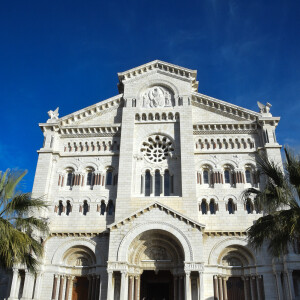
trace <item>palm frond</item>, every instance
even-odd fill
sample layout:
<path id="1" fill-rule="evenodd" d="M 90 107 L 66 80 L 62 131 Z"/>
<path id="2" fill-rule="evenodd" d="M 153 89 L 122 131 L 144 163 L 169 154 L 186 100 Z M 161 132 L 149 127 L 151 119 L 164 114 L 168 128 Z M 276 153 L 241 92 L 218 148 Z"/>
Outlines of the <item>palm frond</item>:
<path id="1" fill-rule="evenodd" d="M 39 236 L 48 232 L 47 220 L 42 218 L 36 217 L 38 211 L 47 207 L 46 203 L 43 198 L 32 199 L 30 193 L 24 193 L 16 192 L 16 188 L 26 173 L 26 171 L 12 171 L 8 170 L 5 172 L 0 172 L 0 267 L 7 269 L 11 268 L 15 264 L 24 264 L 31 272 L 35 271 L 38 264 L 39 259 L 43 254 L 43 247 L 42 242 Z"/>

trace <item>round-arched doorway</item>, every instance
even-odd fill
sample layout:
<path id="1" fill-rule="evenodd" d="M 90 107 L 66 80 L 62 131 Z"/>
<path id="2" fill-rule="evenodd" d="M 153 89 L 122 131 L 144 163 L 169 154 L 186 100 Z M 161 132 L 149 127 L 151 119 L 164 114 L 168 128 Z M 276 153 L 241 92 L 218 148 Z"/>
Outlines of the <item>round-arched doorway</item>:
<path id="1" fill-rule="evenodd" d="M 141 271 L 140 282 L 129 282 L 129 293 L 132 288 L 133 293 L 136 291 L 139 295 L 138 299 L 165 299 L 165 300 L 178 298 L 178 293 L 183 298 L 184 282 L 184 252 L 181 243 L 171 234 L 166 231 L 160 230 L 149 230 L 138 235 L 132 242 L 128 250 L 128 263 Z"/>

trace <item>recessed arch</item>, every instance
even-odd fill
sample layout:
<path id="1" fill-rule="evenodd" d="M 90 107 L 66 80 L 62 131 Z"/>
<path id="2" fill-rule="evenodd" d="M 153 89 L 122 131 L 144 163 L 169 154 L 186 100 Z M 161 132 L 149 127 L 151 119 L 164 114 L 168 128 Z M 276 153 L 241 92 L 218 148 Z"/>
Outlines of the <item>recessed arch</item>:
<path id="1" fill-rule="evenodd" d="M 246 238 L 233 237 L 221 241 L 215 244 L 211 251 L 210 252 L 208 259 L 208 264 L 211 265 L 218 265 L 223 256 L 224 257 L 227 251 L 231 249 L 235 249 L 240 250 L 242 254 L 247 260 L 249 265 L 255 265 L 256 263 L 255 256 L 253 252 L 248 246 Z"/>
<path id="2" fill-rule="evenodd" d="M 128 254 L 129 248 L 134 239 L 135 239 L 141 234 L 147 231 L 153 230 L 157 230 L 168 233 L 169 235 L 173 236 L 175 240 L 177 240 L 182 247 L 184 255 L 185 261 L 193 261 L 193 254 L 192 247 L 187 237 L 178 228 L 167 223 L 161 222 L 149 222 L 146 226 L 143 224 L 137 226 L 128 232 L 122 240 L 118 249 L 117 258 L 118 261 L 127 261 Z"/>

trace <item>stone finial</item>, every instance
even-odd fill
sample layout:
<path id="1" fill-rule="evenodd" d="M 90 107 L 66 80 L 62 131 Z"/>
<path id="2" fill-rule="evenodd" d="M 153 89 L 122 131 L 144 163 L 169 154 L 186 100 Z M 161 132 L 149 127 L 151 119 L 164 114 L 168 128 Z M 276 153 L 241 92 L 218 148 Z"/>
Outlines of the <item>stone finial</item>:
<path id="1" fill-rule="evenodd" d="M 50 119 L 48 119 L 47 123 L 57 122 L 55 121 L 58 120 L 59 112 L 58 114 L 59 107 L 57 107 L 54 111 L 50 110 L 49 112 L 48 110 L 48 117 L 49 115 Z"/>
<path id="2" fill-rule="evenodd" d="M 272 116 L 271 112 L 270 114 L 270 109 L 272 106 L 271 104 L 267 102 L 266 105 L 262 104 L 261 102 L 257 101 L 257 104 L 260 110 L 260 113 L 264 116 Z"/>

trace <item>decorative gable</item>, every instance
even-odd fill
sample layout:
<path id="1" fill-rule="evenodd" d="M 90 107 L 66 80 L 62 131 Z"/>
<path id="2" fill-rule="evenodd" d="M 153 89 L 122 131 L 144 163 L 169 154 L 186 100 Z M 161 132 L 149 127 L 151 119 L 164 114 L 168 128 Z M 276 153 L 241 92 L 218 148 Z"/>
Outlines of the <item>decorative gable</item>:
<path id="1" fill-rule="evenodd" d="M 198 89 L 198 81 L 196 81 L 197 71 L 189 69 L 172 64 L 158 60 L 153 61 L 148 63 L 124 72 L 118 73 L 119 81 L 119 91 L 123 93 L 123 87 L 124 83 L 130 81 L 135 80 L 139 77 L 141 77 L 151 72 L 156 71 L 163 73 L 176 78 L 190 82 L 192 86 L 192 90 L 196 92 Z"/>
<path id="2" fill-rule="evenodd" d="M 128 223 L 131 223 L 133 219 L 139 218 L 140 216 L 145 214 L 153 209 L 159 208 L 160 210 L 164 211 L 169 215 L 182 221 L 194 228 L 196 228 L 200 230 L 204 230 L 205 226 L 204 224 L 199 223 L 194 220 L 189 218 L 178 212 L 164 205 L 157 201 L 156 201 L 151 204 L 139 210 L 125 218 L 112 224 L 108 226 L 107 226 L 110 230 L 117 229 L 124 225 Z"/>

